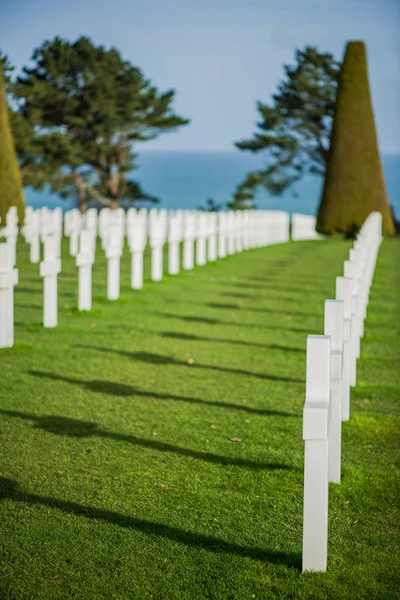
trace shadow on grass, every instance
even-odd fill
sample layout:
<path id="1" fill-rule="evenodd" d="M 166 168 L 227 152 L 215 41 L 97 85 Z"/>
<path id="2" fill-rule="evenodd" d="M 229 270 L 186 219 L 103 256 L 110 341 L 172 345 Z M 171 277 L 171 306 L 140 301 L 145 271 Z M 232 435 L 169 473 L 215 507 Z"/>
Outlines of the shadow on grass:
<path id="1" fill-rule="evenodd" d="M 283 315 L 285 316 L 289 314 L 293 316 L 310 317 L 315 317 L 317 313 L 313 312 L 303 312 L 297 311 L 293 312 L 291 309 L 283 310 L 279 310 L 267 308 L 261 307 L 263 308 L 255 307 L 241 306 L 237 304 L 217 303 L 212 302 L 204 305 L 211 308 L 221 309 L 250 312 L 268 313 L 272 314 Z"/>
<path id="2" fill-rule="evenodd" d="M 240 321 L 237 322 L 233 321 L 227 321 L 210 317 L 205 317 L 194 315 L 185 315 L 169 313 L 164 313 L 154 312 L 158 316 L 169 318 L 178 319 L 186 322 L 201 323 L 213 325 L 232 326 L 243 328 L 251 328 L 281 331 L 290 331 L 296 333 L 302 333 L 309 334 L 320 333 L 320 329 L 315 329 L 311 327 L 307 328 L 289 327 L 284 327 L 280 325 L 267 325 L 260 323 L 252 324 L 254 323 L 244 323 Z"/>
<path id="3" fill-rule="evenodd" d="M 107 510 L 90 507 L 71 502 L 21 491 L 17 482 L 6 478 L 0 478 L 0 498 L 29 504 L 35 506 L 44 506 L 81 517 L 103 521 L 120 527 L 142 532 L 149 535 L 160 537 L 194 548 L 202 549 L 217 554 L 227 554 L 237 556 L 267 563 L 280 564 L 300 571 L 301 565 L 301 556 L 297 553 L 288 553 L 265 549 L 248 547 L 203 534 L 188 531 L 161 523 L 157 523 Z"/>
<path id="4" fill-rule="evenodd" d="M 93 380 L 87 381 L 56 375 L 49 373 L 32 370 L 27 372 L 34 376 L 81 386 L 92 392 L 107 394 L 115 396 L 124 397 L 139 396 L 154 399 L 179 401 L 213 407 L 237 410 L 252 414 L 263 416 L 270 416 L 297 417 L 298 415 L 276 410 L 255 408 L 244 405 L 200 399 L 201 398 L 183 396 L 171 394 L 164 394 L 152 391 L 147 391 L 134 387 L 114 382 L 99 380 Z"/>
<path id="5" fill-rule="evenodd" d="M 280 382 L 305 383 L 304 379 L 299 379 L 288 377 L 278 376 L 261 373 L 256 373 L 242 369 L 231 368 L 213 365 L 208 365 L 197 363 L 189 364 L 186 362 L 177 360 L 170 357 L 148 352 L 132 352 L 110 348 L 105 348 L 88 345 L 75 344 L 73 347 L 98 351 L 108 353 L 113 353 L 130 358 L 136 361 L 157 365 L 161 365 L 182 366 L 195 369 L 206 369 L 238 375 L 243 375 L 247 377 L 255 377 L 261 379 Z"/>
<path id="6" fill-rule="evenodd" d="M 43 309 L 43 307 L 42 305 L 34 304 L 28 304 L 16 302 L 15 301 L 14 306 L 15 308 L 30 309 L 35 310 L 39 309 Z"/>
<path id="7" fill-rule="evenodd" d="M 41 286 L 37 288 L 32 288 L 17 286 L 15 293 L 17 298 L 19 293 L 29 294 L 38 294 L 43 295 L 43 286 Z M 59 289 L 59 293 L 64 297 L 68 297 L 75 298 L 76 294 L 75 293 L 67 292 L 61 289 Z"/>
<path id="8" fill-rule="evenodd" d="M 141 438 L 128 434 L 120 434 L 99 429 L 96 423 L 83 421 L 66 417 L 49 415 L 41 416 L 15 411 L 0 410 L 1 414 L 35 422 L 35 427 L 56 435 L 63 435 L 74 438 L 85 438 L 94 437 L 110 439 L 119 442 L 123 442 L 158 451 L 171 453 L 211 463 L 241 467 L 259 470 L 296 470 L 294 466 L 276 463 L 268 463 L 250 460 L 238 457 L 226 457 L 207 452 L 198 451 L 177 446 L 167 443 L 152 439 Z"/>
<path id="9" fill-rule="evenodd" d="M 30 287 L 26 287 L 18 285 L 15 289 L 15 294 L 17 297 L 19 293 L 34 294 L 43 294 L 43 285 L 41 285 L 36 288 Z M 38 277 L 38 283 L 42 283 L 41 282 Z"/>
<path id="10" fill-rule="evenodd" d="M 60 278 L 65 279 L 72 279 L 78 282 L 78 272 L 76 271 L 69 271 L 71 272 L 65 271 L 61 271 L 61 272 L 59 275 Z"/>
<path id="11" fill-rule="evenodd" d="M 265 276 L 253 276 L 245 278 L 247 281 L 262 282 L 270 282 L 274 283 L 276 278 L 269 275 Z M 297 280 L 295 276 L 289 278 L 291 279 L 289 280 L 290 288 L 294 282 L 294 284 L 299 284 L 299 288 L 294 288 L 300 291 L 304 288 L 309 290 L 314 289 L 307 286 L 302 286 L 302 281 L 304 281 L 304 278 L 300 281 Z M 313 276 L 312 283 L 321 286 L 327 286 L 331 285 L 331 280 L 327 277 L 326 279 L 320 278 L 318 279 Z M 288 276 L 282 277 L 280 273 L 276 275 L 285 287 L 286 282 L 285 279 L 288 279 Z"/>
<path id="12" fill-rule="evenodd" d="M 297 352 L 305 354 L 306 348 L 297 348 L 275 344 L 267 344 L 259 342 L 252 342 L 241 340 L 224 339 L 198 336 L 179 332 L 162 332 L 160 335 L 167 338 L 191 341 L 197 341 L 216 342 L 253 347 L 257 347 L 266 349 L 287 351 L 290 352 Z"/>
<path id="13" fill-rule="evenodd" d="M 267 295 L 271 292 L 287 292 L 291 294 L 301 295 L 326 296 L 328 292 L 328 286 L 331 290 L 333 286 L 328 284 L 323 288 L 307 288 L 276 285 L 272 283 L 268 285 L 257 284 L 245 282 L 240 283 L 236 282 L 226 283 L 228 282 L 219 282 L 231 287 L 235 287 L 258 290 L 264 290 L 266 293 L 261 296 L 260 295 L 256 296 L 251 293 L 247 294 L 225 293 L 223 295 L 234 297 L 242 297 L 279 300 L 280 299 L 287 301 L 288 300 L 294 300 L 293 296 L 287 297 L 282 297 L 277 294 L 273 296 Z"/>

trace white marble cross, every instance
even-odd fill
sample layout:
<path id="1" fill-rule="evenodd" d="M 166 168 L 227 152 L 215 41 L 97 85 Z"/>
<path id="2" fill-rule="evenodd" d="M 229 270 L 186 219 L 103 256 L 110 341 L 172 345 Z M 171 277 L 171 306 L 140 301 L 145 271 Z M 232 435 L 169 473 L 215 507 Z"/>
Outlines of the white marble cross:
<path id="1" fill-rule="evenodd" d="M 167 235 L 167 211 L 164 209 L 159 210 L 155 209 L 151 209 L 149 212 L 148 224 L 149 228 L 149 240 L 151 248 L 151 277 L 152 281 L 160 281 L 163 276 L 163 247 L 165 243 Z"/>
<path id="2" fill-rule="evenodd" d="M 21 226 L 21 231 L 27 243 L 28 242 L 29 244 L 29 234 L 31 221 L 34 211 L 33 207 L 29 206 L 25 206 L 25 214 L 24 223 L 22 227 Z"/>
<path id="3" fill-rule="evenodd" d="M 331 337 L 331 412 L 329 432 L 329 481 L 336 483 L 340 483 L 341 475 L 341 448 L 342 412 L 343 370 L 343 340 L 344 318 L 344 302 L 340 300 L 326 300 L 324 314 L 324 334 Z"/>
<path id="4" fill-rule="evenodd" d="M 92 307 L 92 266 L 94 262 L 95 233 L 91 230 L 86 229 L 81 231 L 80 236 L 79 251 L 76 258 L 76 264 L 79 269 L 79 281 L 78 304 L 78 310 L 83 311 L 89 311 Z"/>
<path id="5" fill-rule="evenodd" d="M 9 259 L 13 267 L 15 266 L 16 262 L 16 252 L 18 233 L 18 219 L 17 208 L 13 206 L 9 208 L 6 216 L 6 220 L 5 227 L 1 228 L 0 235 L 6 238 L 6 242 L 9 247 Z"/>
<path id="6" fill-rule="evenodd" d="M 243 241 L 244 219 L 244 211 L 240 210 L 236 210 L 234 214 L 234 244 L 236 252 L 241 252 L 243 249 Z"/>
<path id="7" fill-rule="evenodd" d="M 227 255 L 231 255 L 235 253 L 235 211 L 228 211 L 226 214 L 226 224 L 227 246 Z"/>
<path id="8" fill-rule="evenodd" d="M 95 236 L 97 235 L 98 213 L 97 209 L 95 208 L 91 208 L 86 211 L 86 213 L 84 216 L 84 229 L 91 231 Z"/>
<path id="9" fill-rule="evenodd" d="M 114 225 L 109 228 L 107 236 L 107 240 L 106 257 L 108 262 L 107 267 L 108 276 L 107 279 L 107 298 L 110 300 L 115 300 L 119 298 L 120 294 L 120 259 L 122 254 L 124 238 L 121 234 L 121 229 L 119 225 Z"/>
<path id="10" fill-rule="evenodd" d="M 58 241 L 56 235 L 49 235 L 44 238 L 44 259 L 40 264 L 40 274 L 44 279 L 44 298 L 43 321 L 44 327 L 49 328 L 56 327 L 58 322 L 58 294 L 57 277 L 61 270 L 61 261 L 58 257 Z"/>
<path id="11" fill-rule="evenodd" d="M 304 466 L 303 538 L 302 571 L 326 571 L 327 562 L 328 530 L 328 436 L 330 417 L 331 350 L 331 336 L 324 336 L 310 335 L 307 339 L 306 380 L 306 396 L 303 411 L 303 439 L 305 443 Z"/>
<path id="12" fill-rule="evenodd" d="M 100 209 L 98 218 L 98 222 L 99 234 L 101 241 L 101 248 L 105 251 L 107 247 L 107 239 L 110 220 L 110 216 L 111 210 L 107 207 Z"/>
<path id="13" fill-rule="evenodd" d="M 141 289 L 143 286 L 143 256 L 147 240 L 147 209 L 141 209 L 138 211 L 134 208 L 130 208 L 127 212 L 127 234 L 128 242 L 131 254 L 131 287 L 134 289 Z"/>
<path id="14" fill-rule="evenodd" d="M 64 225 L 64 232 L 67 237 L 69 237 L 69 251 L 70 255 L 75 257 L 78 251 L 79 237 L 80 232 L 82 224 L 82 217 L 78 209 L 72 209 L 65 214 Z"/>
<path id="15" fill-rule="evenodd" d="M 218 215 L 217 229 L 218 235 L 218 258 L 224 258 L 227 253 L 226 232 L 227 234 L 227 213 L 223 212 L 219 212 Z"/>
<path id="16" fill-rule="evenodd" d="M 207 213 L 203 211 L 197 211 L 195 216 L 196 222 L 195 231 L 196 229 L 196 265 L 202 266 L 206 264 L 207 256 L 206 252 L 207 230 L 208 221 L 207 220 Z"/>
<path id="17" fill-rule="evenodd" d="M 212 212 L 208 214 L 208 230 L 207 247 L 208 253 L 207 255 L 208 261 L 213 262 L 217 260 L 217 212 Z"/>
<path id="18" fill-rule="evenodd" d="M 30 220 L 29 227 L 29 233 L 27 233 L 27 240 L 30 244 L 30 263 L 36 264 L 40 262 L 40 216 L 39 211 L 35 210 L 32 214 Z"/>
<path id="19" fill-rule="evenodd" d="M 18 282 L 18 269 L 14 268 L 12 262 L 12 255 L 10 245 L 4 242 L 0 244 L 0 349 L 14 346 L 14 287 Z"/>
<path id="20" fill-rule="evenodd" d="M 194 211 L 185 210 L 183 217 L 183 267 L 185 270 L 189 270 L 193 269 L 194 265 L 194 241 L 196 233 L 196 217 Z"/>
<path id="21" fill-rule="evenodd" d="M 180 209 L 173 212 L 171 211 L 168 216 L 168 273 L 172 275 L 178 274 L 180 269 L 180 245 L 183 235 L 183 213 Z"/>
<path id="22" fill-rule="evenodd" d="M 343 301 L 343 362 L 342 385 L 341 417 L 343 422 L 349 420 L 350 414 L 350 379 L 351 357 L 351 318 L 352 296 L 352 279 L 343 277 L 336 277 L 336 299 Z"/>
<path id="23" fill-rule="evenodd" d="M 61 207 L 56 207 L 52 212 L 53 228 L 53 232 L 57 239 L 57 254 L 58 258 L 61 258 L 62 247 L 61 249 L 63 230 L 63 213 Z"/>
<path id="24" fill-rule="evenodd" d="M 357 263 L 350 261 L 344 261 L 344 277 L 350 278 L 352 282 L 351 316 L 351 331 L 350 350 L 351 354 L 350 369 L 350 386 L 353 387 L 356 385 L 357 375 L 357 357 L 359 353 L 359 343 L 360 345 L 359 332 L 358 305 L 358 276 L 357 278 L 358 267 Z"/>

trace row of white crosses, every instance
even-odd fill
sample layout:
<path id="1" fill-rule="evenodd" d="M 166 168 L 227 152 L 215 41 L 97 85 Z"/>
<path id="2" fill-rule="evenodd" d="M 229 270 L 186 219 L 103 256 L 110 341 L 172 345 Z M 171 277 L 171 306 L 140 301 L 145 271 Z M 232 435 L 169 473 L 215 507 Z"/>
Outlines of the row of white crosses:
<path id="1" fill-rule="evenodd" d="M 164 246 L 168 244 L 168 273 L 173 276 L 180 272 L 180 246 L 183 242 L 183 254 L 182 269 L 191 270 L 196 265 L 202 265 L 246 248 L 288 241 L 289 217 L 287 213 L 276 211 L 258 211 L 221 213 L 217 214 L 192 211 L 176 211 L 136 209 L 132 208 L 125 213 L 122 208 L 111 212 L 108 208 L 100 211 L 98 221 L 98 230 L 108 262 L 108 274 L 107 297 L 111 300 L 119 299 L 119 276 L 120 260 L 124 246 L 124 236 L 126 235 L 131 256 L 131 288 L 140 290 L 143 286 L 143 260 L 145 247 L 148 241 L 151 249 L 151 281 L 160 281 L 163 277 L 163 266 Z M 77 237 L 81 228 L 79 216 L 68 219 L 67 235 L 71 236 L 71 229 L 75 227 Z"/>
<path id="2" fill-rule="evenodd" d="M 92 310 L 92 267 L 95 260 L 97 234 L 107 259 L 107 298 L 114 301 L 120 297 L 120 259 L 123 252 L 126 236 L 131 256 L 131 288 L 139 289 L 143 288 L 143 260 L 145 248 L 148 242 L 151 248 L 151 279 L 159 282 L 163 277 L 163 264 L 164 246 L 168 245 L 168 274 L 177 275 L 181 267 L 185 270 L 192 270 L 196 264 L 200 266 L 243 250 L 289 241 L 289 213 L 278 211 L 232 211 L 224 213 L 207 213 L 200 211 L 179 210 L 175 211 L 136 209 L 132 208 L 125 212 L 121 207 L 113 211 L 106 207 L 99 212 L 95 209 L 89 209 L 84 216 L 76 209 L 68 211 L 63 216 L 61 207 L 51 210 L 46 207 L 36 210 L 27 206 L 24 224 L 21 231 L 30 246 L 30 261 L 34 264 L 40 263 L 40 274 L 43 278 L 44 292 L 43 323 L 46 328 L 56 327 L 58 320 L 58 292 L 57 279 L 61 269 L 61 245 L 63 233 L 69 240 L 69 254 L 75 257 L 79 273 L 78 309 L 82 311 Z M 18 230 L 18 217 L 16 208 L 12 207 L 8 212 L 6 222 L 0 232 L 6 241 L 1 250 L 0 278 L 2 306 L 6 307 L 2 313 L 0 347 L 13 346 L 13 291 L 18 279 L 18 272 L 15 268 Z M 6 332 L 5 322 L 11 323 Z M 43 246 L 43 259 L 41 262 L 41 246 Z M 181 264 L 181 244 L 183 248 L 183 256 Z"/>
<path id="3" fill-rule="evenodd" d="M 357 374 L 356 366 L 360 353 L 360 341 L 364 333 L 364 321 L 366 317 L 369 295 L 378 252 L 382 239 L 382 217 L 380 213 L 371 213 L 365 222 L 350 252 L 349 260 L 344 262 L 344 276 L 336 278 L 336 299 L 325 301 L 324 335 L 309 335 L 307 340 L 306 394 L 303 412 L 303 438 L 305 442 L 303 530 L 303 571 L 326 571 L 328 547 L 328 494 L 329 482 L 340 483 L 341 471 L 341 438 L 342 422 L 350 419 L 350 387 L 356 386 Z"/>

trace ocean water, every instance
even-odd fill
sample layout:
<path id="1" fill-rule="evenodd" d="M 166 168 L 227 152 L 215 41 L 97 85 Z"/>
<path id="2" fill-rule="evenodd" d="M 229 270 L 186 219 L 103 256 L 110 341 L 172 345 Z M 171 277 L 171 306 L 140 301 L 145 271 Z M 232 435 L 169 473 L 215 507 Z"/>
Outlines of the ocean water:
<path id="1" fill-rule="evenodd" d="M 161 199 L 158 207 L 170 209 L 196 209 L 205 203 L 207 198 L 212 198 L 218 203 L 225 204 L 230 200 L 235 189 L 249 171 L 259 168 L 263 165 L 262 157 L 240 152 L 168 152 L 148 151 L 141 153 L 137 161 L 138 168 L 133 175 L 141 184 L 146 192 Z M 314 176 L 305 178 L 289 191 L 279 197 L 269 197 L 264 191 L 258 194 L 256 201 L 259 208 L 282 210 L 314 215 L 317 209 L 321 193 L 322 179 Z M 384 155 L 382 159 L 389 200 L 394 207 L 397 218 L 400 219 L 400 155 Z M 60 206 L 67 210 L 74 207 L 74 201 L 61 199 L 47 191 L 39 192 L 26 188 L 25 193 L 26 203 L 37 208 L 45 205 L 52 208 Z"/>

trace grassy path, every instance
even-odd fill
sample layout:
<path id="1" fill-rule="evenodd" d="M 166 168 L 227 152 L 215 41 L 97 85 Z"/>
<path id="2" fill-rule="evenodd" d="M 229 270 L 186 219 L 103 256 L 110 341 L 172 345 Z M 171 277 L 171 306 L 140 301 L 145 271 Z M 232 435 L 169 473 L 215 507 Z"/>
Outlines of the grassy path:
<path id="1" fill-rule="evenodd" d="M 1 570 L 0 597 L 12 599 L 216 599 L 321 598 L 382 599 L 399 597 L 399 581 L 395 576 L 399 544 L 394 523 L 399 522 L 399 485 L 395 464 L 398 447 L 400 372 L 399 240 L 386 240 L 381 247 L 359 366 L 359 384 L 352 392 L 352 415 L 343 432 L 343 482 L 330 488 L 329 566 L 326 574 L 300 576 L 301 554 L 303 444 L 301 438 L 305 380 L 305 346 L 308 333 L 323 333 L 323 301 L 334 296 L 335 276 L 341 274 L 350 244 L 342 241 L 300 242 L 250 251 L 155 284 L 148 282 L 138 294 L 129 289 L 129 254 L 122 261 L 122 298 L 113 304 L 105 299 L 105 262 L 99 250 L 94 270 L 94 310 L 88 314 L 79 314 L 76 307 L 77 273 L 72 259 L 65 255 L 61 277 L 59 327 L 55 330 L 42 329 L 42 282 L 23 244 L 19 253 L 20 284 L 16 289 L 16 346 L 1 352 L 0 431 L 2 478 L 0 488 Z"/>

